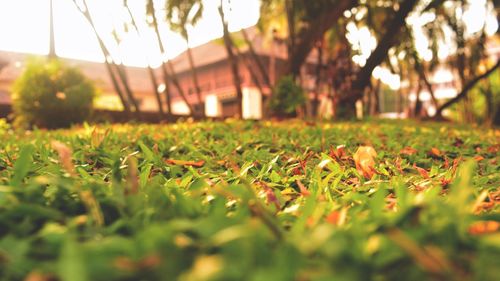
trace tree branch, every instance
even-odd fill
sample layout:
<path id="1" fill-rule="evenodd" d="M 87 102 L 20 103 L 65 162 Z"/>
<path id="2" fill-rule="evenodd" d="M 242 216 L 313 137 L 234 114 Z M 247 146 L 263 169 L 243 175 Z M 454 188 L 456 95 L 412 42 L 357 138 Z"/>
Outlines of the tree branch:
<path id="1" fill-rule="evenodd" d="M 483 79 L 486 78 L 493 73 L 496 69 L 500 67 L 500 59 L 499 59 L 494 66 L 493 66 L 484 73 L 478 76 L 473 79 L 467 84 L 466 85 L 458 95 L 453 98 L 442 105 L 436 112 L 434 116 L 435 117 L 441 117 L 443 111 L 447 108 L 459 101 L 463 98 L 467 96 L 468 92 L 479 82 Z"/>

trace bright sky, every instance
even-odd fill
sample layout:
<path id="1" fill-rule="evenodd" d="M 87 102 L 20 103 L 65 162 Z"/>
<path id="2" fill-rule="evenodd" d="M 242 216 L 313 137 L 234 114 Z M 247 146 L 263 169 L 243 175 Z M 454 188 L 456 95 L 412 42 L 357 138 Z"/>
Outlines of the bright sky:
<path id="1" fill-rule="evenodd" d="M 125 63 L 129 65 L 144 66 L 149 62 L 154 66 L 159 64 L 161 58 L 152 29 L 147 27 L 145 20 L 145 0 L 128 0 L 143 36 L 140 38 L 133 32 L 122 34 L 122 42 L 118 48 L 111 35 L 113 28 L 120 30 L 123 26 L 120 22 L 128 17 L 125 10 L 120 10 L 120 3 L 124 0 L 86 0 L 95 21 L 100 34 L 105 40 L 108 47 L 113 53 L 125 58 Z M 49 0 L 0 0 L 0 50 L 40 54 L 47 54 L 49 47 Z M 103 61 L 103 56 L 92 30 L 71 0 L 53 0 L 55 28 L 56 52 L 59 56 L 63 57 L 96 61 Z M 203 0 L 205 4 L 204 16 L 194 28 L 190 28 L 191 46 L 200 45 L 222 35 L 222 29 L 217 9 L 219 0 Z M 260 0 L 231 0 L 231 11 L 226 11 L 231 31 L 254 25 L 258 21 Z M 166 48 L 166 57 L 172 58 L 184 51 L 186 47 L 185 41 L 178 35 L 168 30 L 168 26 L 161 24 L 160 28 Z M 155 0 L 157 9 L 162 6 L 162 0 Z M 164 18 L 160 11 L 157 16 L 159 20 Z"/>

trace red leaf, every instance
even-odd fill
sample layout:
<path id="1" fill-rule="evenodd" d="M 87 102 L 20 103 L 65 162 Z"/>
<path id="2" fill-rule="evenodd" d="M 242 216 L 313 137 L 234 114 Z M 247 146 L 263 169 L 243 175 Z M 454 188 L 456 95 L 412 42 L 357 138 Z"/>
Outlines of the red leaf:
<path id="1" fill-rule="evenodd" d="M 335 148 L 331 147 L 329 156 L 338 160 L 346 156 L 345 147 L 344 145 L 340 145 Z"/>

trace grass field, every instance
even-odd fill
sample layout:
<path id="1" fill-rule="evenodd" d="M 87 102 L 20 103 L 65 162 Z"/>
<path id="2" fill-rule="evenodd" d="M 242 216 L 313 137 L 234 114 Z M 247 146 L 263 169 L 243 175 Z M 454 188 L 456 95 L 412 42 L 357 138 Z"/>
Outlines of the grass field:
<path id="1" fill-rule="evenodd" d="M 296 121 L 279 123 L 227 121 L 223 123 L 180 123 L 172 125 L 122 125 L 74 128 L 70 130 L 14 132 L 5 124 L 0 126 L 0 280 L 21 280 L 36 281 L 59 280 L 76 281 L 121 280 L 497 280 L 500 276 L 500 177 L 499 152 L 500 131 L 477 129 L 446 124 L 376 121 L 365 123 L 323 123 L 313 124 Z"/>

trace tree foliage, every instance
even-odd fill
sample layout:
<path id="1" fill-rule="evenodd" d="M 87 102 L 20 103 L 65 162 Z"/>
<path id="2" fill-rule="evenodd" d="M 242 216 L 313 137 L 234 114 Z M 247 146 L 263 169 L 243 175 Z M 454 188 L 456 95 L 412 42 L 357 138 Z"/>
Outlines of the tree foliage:
<path id="1" fill-rule="evenodd" d="M 95 91 L 94 85 L 76 68 L 67 66 L 60 61 L 52 60 L 47 62 L 43 60 L 31 59 L 27 64 L 24 72 L 15 83 L 13 104 L 16 115 L 16 122 L 20 125 L 33 125 L 45 128 L 55 128 L 68 127 L 73 124 L 81 123 L 89 118 L 92 108 Z"/>

